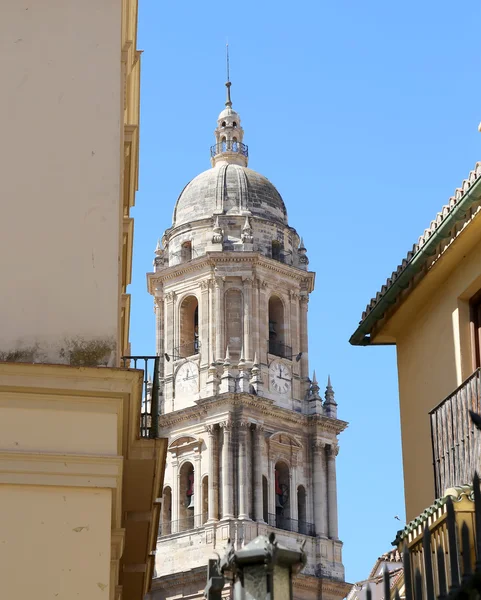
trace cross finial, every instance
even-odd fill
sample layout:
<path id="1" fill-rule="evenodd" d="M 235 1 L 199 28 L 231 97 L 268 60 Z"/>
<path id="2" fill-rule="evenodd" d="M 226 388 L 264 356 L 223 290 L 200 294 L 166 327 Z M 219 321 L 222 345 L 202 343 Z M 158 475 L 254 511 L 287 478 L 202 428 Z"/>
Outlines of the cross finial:
<path id="1" fill-rule="evenodd" d="M 225 105 L 228 107 L 232 107 L 232 103 L 230 93 L 231 84 L 230 79 L 230 73 L 229 52 L 229 47 L 227 42 L 226 47 L 226 63 L 227 81 L 225 85 L 226 85 L 227 91 L 227 96 Z"/>

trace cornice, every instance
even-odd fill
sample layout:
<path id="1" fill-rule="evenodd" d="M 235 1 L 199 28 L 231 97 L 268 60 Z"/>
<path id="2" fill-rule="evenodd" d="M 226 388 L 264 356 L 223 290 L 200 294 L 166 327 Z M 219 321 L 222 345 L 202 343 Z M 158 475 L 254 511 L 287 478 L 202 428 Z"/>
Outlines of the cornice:
<path id="1" fill-rule="evenodd" d="M 58 454 L 41 452 L 8 452 L 0 451 L 0 484 L 51 485 L 74 487 L 89 487 L 121 489 L 123 457 L 119 456 Z"/>
<path id="2" fill-rule="evenodd" d="M 273 400 L 244 393 L 234 393 L 230 392 L 197 401 L 195 406 L 159 416 L 159 427 L 168 428 L 193 418 L 202 419 L 207 417 L 212 408 L 228 408 L 233 411 L 243 407 L 254 410 L 256 415 L 278 419 L 284 423 L 312 427 L 318 432 L 338 434 L 348 426 L 346 422 L 315 415 L 306 415 L 275 405 Z"/>
<path id="3" fill-rule="evenodd" d="M 293 586 L 295 589 L 312 590 L 319 590 L 322 580 L 322 592 L 326 594 L 330 594 L 339 598 L 344 598 L 351 589 L 353 584 L 343 581 L 341 581 L 325 577 L 319 578 L 313 575 L 298 574 L 293 580 Z"/>
<path id="4" fill-rule="evenodd" d="M 155 288 L 163 284 L 167 281 L 171 281 L 191 273 L 199 273 L 203 269 L 210 270 L 213 268 L 228 264 L 243 263 L 248 263 L 250 269 L 263 268 L 268 271 L 280 274 L 297 282 L 300 286 L 304 285 L 308 293 L 312 292 L 314 288 L 315 273 L 311 271 L 305 271 L 297 267 L 285 264 L 270 258 L 265 257 L 258 252 L 207 252 L 204 256 L 196 258 L 186 263 L 171 266 L 167 267 L 161 271 L 147 273 L 147 285 L 149 293 L 154 294 Z"/>

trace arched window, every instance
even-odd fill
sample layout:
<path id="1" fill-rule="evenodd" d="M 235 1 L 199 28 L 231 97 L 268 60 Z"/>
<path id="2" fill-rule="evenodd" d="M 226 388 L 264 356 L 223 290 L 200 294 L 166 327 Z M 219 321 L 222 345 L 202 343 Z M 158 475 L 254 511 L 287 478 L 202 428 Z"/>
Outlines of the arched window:
<path id="1" fill-rule="evenodd" d="M 159 536 L 168 535 L 172 532 L 171 524 L 172 518 L 172 489 L 168 486 L 164 488 L 162 500 L 162 514 L 161 523 L 159 529 Z"/>
<path id="2" fill-rule="evenodd" d="M 282 302 L 278 296 L 270 296 L 268 307 L 269 329 L 269 353 L 278 356 L 286 358 L 291 358 L 291 350 L 285 344 L 285 330 L 284 307 Z"/>
<path id="3" fill-rule="evenodd" d="M 242 346 L 243 326 L 243 308 L 242 293 L 236 289 L 228 289 L 225 295 L 225 316 L 226 348 L 229 347 L 231 361 L 234 363 L 239 360 Z"/>
<path id="4" fill-rule="evenodd" d="M 207 521 L 208 517 L 208 476 L 206 475 L 202 481 L 202 507 L 201 524 L 203 524 Z"/>
<path id="5" fill-rule="evenodd" d="M 268 507 L 268 483 L 267 479 L 264 475 L 262 478 L 262 483 L 263 505 L 263 520 L 267 523 L 269 522 Z"/>
<path id="6" fill-rule="evenodd" d="M 276 527 L 287 530 L 291 530 L 290 515 L 290 493 L 289 468 L 285 462 L 278 461 L 275 466 L 275 497 L 276 519 Z"/>
<path id="7" fill-rule="evenodd" d="M 237 124 L 234 120 L 233 125 L 233 127 L 236 128 L 237 126 Z"/>
<path id="8" fill-rule="evenodd" d="M 194 528 L 194 470 L 193 465 L 189 462 L 185 462 L 182 466 L 179 472 L 179 508 L 178 512 L 179 516 L 177 531 L 185 531 Z"/>
<path id="9" fill-rule="evenodd" d="M 306 505 L 306 492 L 304 486 L 300 485 L 297 491 L 298 515 L 298 532 L 304 534 L 308 534 L 307 528 Z"/>
<path id="10" fill-rule="evenodd" d="M 192 258 L 192 244 L 190 241 L 186 241 L 182 243 L 181 248 L 181 261 L 182 263 L 190 261 Z"/>
<path id="11" fill-rule="evenodd" d="M 224 120 L 222 123 L 222 127 L 225 127 L 226 126 L 226 122 Z"/>
<path id="12" fill-rule="evenodd" d="M 196 296 L 187 296 L 182 302 L 180 309 L 180 344 L 174 353 L 179 357 L 183 358 L 198 354 L 199 350 L 198 323 L 198 302 Z"/>
<path id="13" fill-rule="evenodd" d="M 271 257 L 275 260 L 282 262 L 283 262 L 282 251 L 282 243 L 277 240 L 273 240 L 271 243 Z"/>

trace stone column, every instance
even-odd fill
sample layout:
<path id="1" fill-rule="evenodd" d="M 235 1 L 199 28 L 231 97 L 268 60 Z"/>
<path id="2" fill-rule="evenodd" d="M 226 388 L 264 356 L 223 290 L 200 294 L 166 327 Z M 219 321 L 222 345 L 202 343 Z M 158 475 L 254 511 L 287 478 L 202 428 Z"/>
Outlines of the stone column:
<path id="1" fill-rule="evenodd" d="M 214 281 L 215 289 L 215 357 L 217 361 L 222 360 L 225 354 L 224 347 L 224 333 L 223 328 L 224 306 L 224 300 L 223 293 L 224 283 L 222 278 L 216 277 Z"/>
<path id="2" fill-rule="evenodd" d="M 314 509 L 314 521 L 317 536 L 327 537 L 326 507 L 327 498 L 326 489 L 325 456 L 325 443 L 320 441 L 315 441 L 313 445 L 313 481 L 314 495 L 313 499 Z"/>
<path id="3" fill-rule="evenodd" d="M 308 388 L 307 378 L 309 377 L 308 354 L 308 305 L 309 297 L 306 291 L 300 295 L 300 312 L 299 316 L 300 336 L 300 350 L 303 354 L 299 363 L 300 369 L 300 375 L 302 382 L 305 382 L 304 389 L 301 389 L 301 393 L 306 393 Z"/>
<path id="4" fill-rule="evenodd" d="M 173 474 L 172 481 L 172 498 L 171 503 L 172 527 L 171 532 L 175 534 L 178 530 L 179 508 L 179 482 L 178 465 L 178 461 L 176 457 L 172 461 L 172 470 Z"/>
<path id="5" fill-rule="evenodd" d="M 269 334 L 268 327 L 268 291 L 267 287 L 268 285 L 266 281 L 261 281 L 260 285 L 258 319 L 259 335 L 259 342 L 260 352 L 258 356 L 259 361 L 259 365 L 266 364 L 267 358 Z"/>
<path id="6" fill-rule="evenodd" d="M 252 278 L 248 277 L 243 277 L 243 284 L 244 309 L 243 320 L 243 330 L 244 334 L 243 338 L 244 356 L 245 360 L 249 362 L 253 360 L 252 343 L 252 330 L 251 323 L 253 323 L 252 304 Z"/>
<path id="7" fill-rule="evenodd" d="M 264 429 L 263 425 L 257 424 L 254 434 L 255 439 L 254 452 L 254 488 L 253 492 L 254 498 L 254 519 L 259 522 L 264 522 L 263 517 L 263 477 L 262 472 L 264 449 Z"/>
<path id="8" fill-rule="evenodd" d="M 327 447 L 327 477 L 328 499 L 328 512 L 329 518 L 328 522 L 329 528 L 329 537 L 336 540 L 338 539 L 338 526 L 337 503 L 337 492 L 336 469 L 336 457 L 339 451 L 339 446 L 336 444 L 332 444 Z"/>
<path id="9" fill-rule="evenodd" d="M 204 280 L 200 282 L 201 292 L 201 298 L 199 310 L 199 315 L 200 321 L 199 326 L 200 356 L 201 357 L 200 366 L 205 368 L 209 365 L 211 353 L 210 352 L 209 325 L 211 319 L 211 315 L 209 310 L 210 306 L 209 300 L 210 292 L 209 280 Z"/>
<path id="10" fill-rule="evenodd" d="M 199 527 L 202 523 L 202 492 L 201 469 L 201 455 L 199 450 L 196 450 L 194 456 L 194 501 L 194 527 Z"/>
<path id="11" fill-rule="evenodd" d="M 163 296 L 155 296 L 154 303 L 154 309 L 156 317 L 156 355 L 163 357 L 164 351 L 165 353 L 164 346 L 164 300 Z"/>
<path id="12" fill-rule="evenodd" d="M 290 517 L 293 521 L 297 522 L 298 518 L 298 508 L 297 485 L 297 463 L 294 461 L 292 461 L 291 466 L 289 473 L 290 481 L 290 488 L 289 492 L 290 496 Z M 297 530 L 293 528 L 293 531 Z M 295 524 L 293 522 L 293 527 Z"/>
<path id="13" fill-rule="evenodd" d="M 239 499 L 238 516 L 239 519 L 248 519 L 249 517 L 248 511 L 247 482 L 247 436 L 250 426 L 250 422 L 240 422 L 237 429 L 238 433 L 238 495 Z"/>
<path id="14" fill-rule="evenodd" d="M 296 292 L 289 290 L 290 308 L 290 331 L 291 335 L 290 338 L 293 356 L 295 356 L 300 352 L 299 345 L 299 327 L 298 318 L 299 296 Z M 292 363 L 293 369 L 293 373 L 298 375 L 299 371 L 299 364 L 294 359 Z"/>
<path id="15" fill-rule="evenodd" d="M 218 461 L 217 436 L 217 429 L 215 425 L 207 425 L 206 429 L 208 436 L 209 458 L 208 481 L 208 522 L 210 523 L 218 520 Z"/>
<path id="16" fill-rule="evenodd" d="M 275 503 L 275 465 L 273 460 L 269 456 L 268 467 L 268 520 L 270 514 L 275 516 L 276 512 Z"/>
<path id="17" fill-rule="evenodd" d="M 222 502 L 223 506 L 222 515 L 223 519 L 233 518 L 233 469 L 232 436 L 232 424 L 230 421 L 226 421 L 221 424 L 223 432 L 222 463 Z"/>
<path id="18" fill-rule="evenodd" d="M 174 307 L 176 296 L 175 292 L 168 292 L 165 296 L 165 305 L 164 309 L 165 321 L 164 330 L 165 334 L 164 351 L 172 357 L 170 363 L 164 363 L 165 391 L 165 397 L 166 403 L 169 399 L 171 403 L 170 411 L 174 411 L 173 375 L 174 365 L 173 355 L 174 349 L 174 324 L 175 314 Z"/>

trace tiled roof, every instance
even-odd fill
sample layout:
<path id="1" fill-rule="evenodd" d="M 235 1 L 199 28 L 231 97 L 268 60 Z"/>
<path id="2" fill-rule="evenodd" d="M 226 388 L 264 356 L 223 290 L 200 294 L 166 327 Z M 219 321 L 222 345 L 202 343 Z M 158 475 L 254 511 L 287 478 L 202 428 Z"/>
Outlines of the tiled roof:
<path id="1" fill-rule="evenodd" d="M 382 306 L 383 311 L 377 309 L 383 305 L 383 300 L 386 294 L 402 276 L 406 270 L 412 263 L 414 258 L 418 256 L 438 231 L 445 223 L 448 216 L 454 216 L 456 221 L 461 220 L 467 216 L 464 214 L 455 215 L 456 211 L 469 190 L 481 179 L 481 162 L 477 162 L 474 169 L 470 173 L 467 179 L 464 180 L 461 187 L 457 189 L 447 204 L 443 206 L 441 210 L 411 249 L 377 294 L 371 300 L 363 313 L 358 329 L 353 335 L 351 339 L 351 343 L 359 343 L 359 334 L 365 334 L 369 332 L 372 326 L 365 331 L 361 331 L 364 323 L 372 313 L 377 312 L 379 313 L 374 321 L 381 319 L 387 307 Z M 398 295 L 407 285 L 406 281 L 403 281 L 403 288 L 399 287 L 397 291 Z M 434 250 L 432 253 L 426 256 L 426 261 L 434 254 Z M 389 298 L 389 304 L 393 303 L 393 298 Z M 416 274 L 413 273 L 411 279 Z"/>

